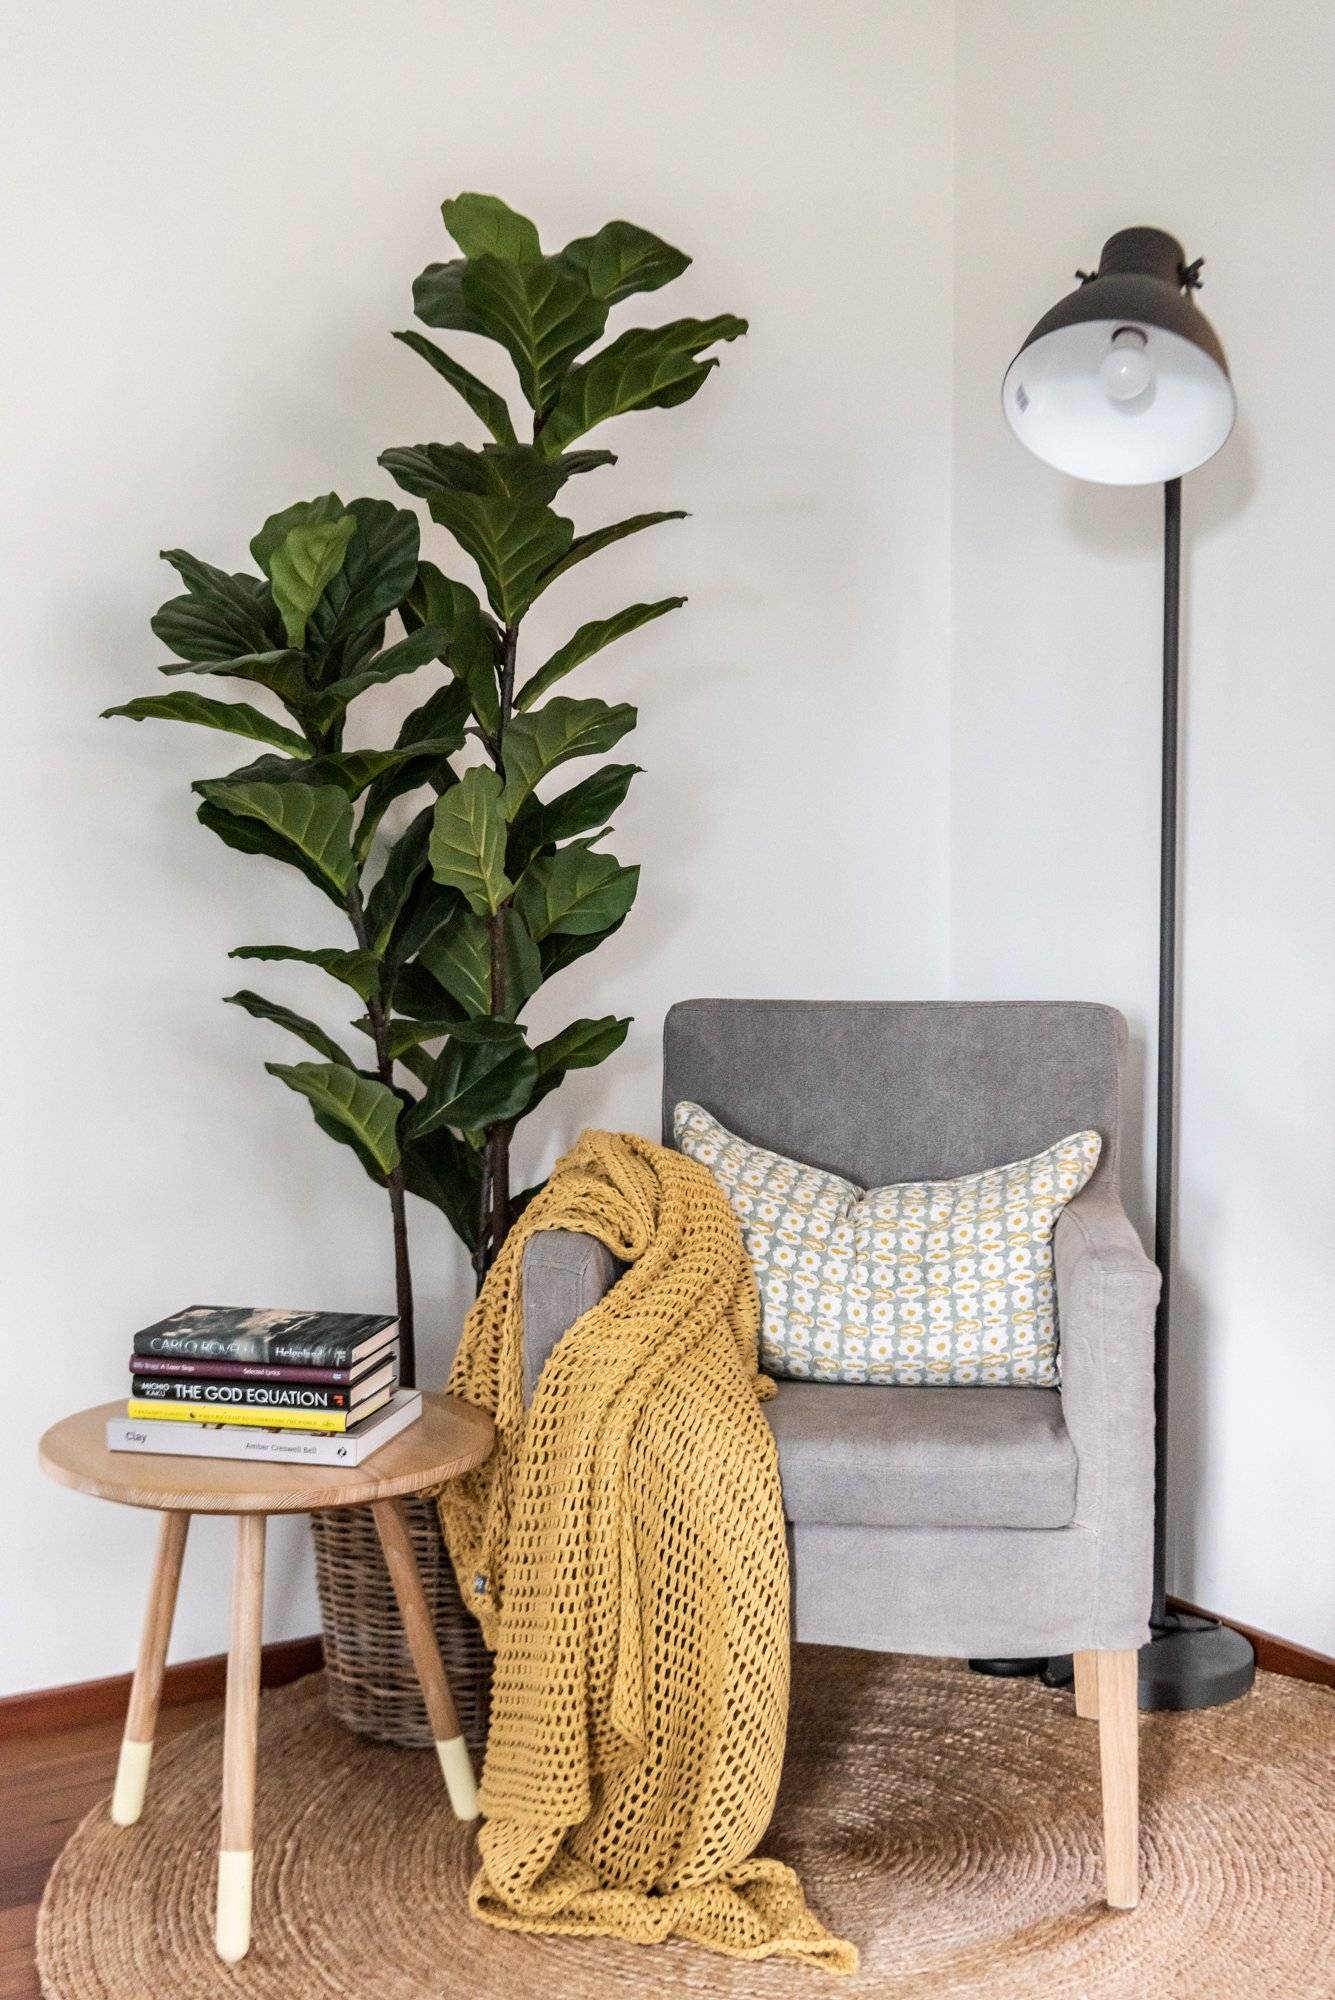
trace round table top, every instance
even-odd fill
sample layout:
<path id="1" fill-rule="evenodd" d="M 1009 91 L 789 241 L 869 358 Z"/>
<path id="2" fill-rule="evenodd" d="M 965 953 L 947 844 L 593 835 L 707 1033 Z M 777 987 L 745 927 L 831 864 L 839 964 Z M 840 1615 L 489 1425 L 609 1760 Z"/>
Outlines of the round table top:
<path id="1" fill-rule="evenodd" d="M 489 1456 L 494 1436 L 491 1419 L 482 1411 L 449 1395 L 423 1392 L 421 1416 L 359 1467 L 309 1466 L 109 1451 L 106 1444 L 106 1420 L 124 1414 L 124 1400 L 87 1409 L 58 1422 L 41 1439 L 38 1456 L 43 1470 L 60 1484 L 106 1499 L 153 1510 L 219 1514 L 303 1512 L 365 1504 L 432 1488 L 474 1468 Z"/>

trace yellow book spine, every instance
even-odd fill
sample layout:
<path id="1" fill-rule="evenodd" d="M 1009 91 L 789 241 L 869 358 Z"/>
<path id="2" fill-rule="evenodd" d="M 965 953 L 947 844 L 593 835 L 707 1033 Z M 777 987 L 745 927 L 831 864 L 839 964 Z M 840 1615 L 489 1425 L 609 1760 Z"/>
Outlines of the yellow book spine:
<path id="1" fill-rule="evenodd" d="M 162 1420 L 212 1424 L 220 1423 L 262 1429 L 290 1429 L 324 1433 L 342 1433 L 347 1427 L 346 1413 L 339 1411 L 289 1411 L 272 1409 L 191 1405 L 131 1398 L 127 1404 L 127 1415 L 130 1419 L 155 1421 Z"/>

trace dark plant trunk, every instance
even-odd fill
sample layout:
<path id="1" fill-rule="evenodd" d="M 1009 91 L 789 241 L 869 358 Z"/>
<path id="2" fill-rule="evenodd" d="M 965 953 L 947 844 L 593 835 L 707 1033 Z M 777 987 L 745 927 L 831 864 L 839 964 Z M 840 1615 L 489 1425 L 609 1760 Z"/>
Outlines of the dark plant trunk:
<path id="1" fill-rule="evenodd" d="M 416 1387 L 415 1317 L 408 1243 L 404 1175 L 400 1164 L 385 1177 L 392 1217 L 397 1315 L 399 1323 L 400 1380 L 402 1387 Z M 375 993 L 368 999 L 368 1015 L 376 1051 L 378 1079 L 388 1088 L 394 1088 L 393 1060 L 389 1052 L 387 1021 L 382 1000 Z M 369 933 L 360 889 L 354 885 L 347 897 L 347 908 L 358 944 L 364 950 L 369 948 Z"/>
<path id="2" fill-rule="evenodd" d="M 488 1129 L 479 1206 L 478 1243 L 473 1261 L 478 1290 L 508 1235 L 511 1220 L 509 1152 L 512 1126 L 508 1122 Z M 490 1012 L 493 1019 L 504 1019 L 508 1002 L 505 954 L 504 911 L 493 914 L 489 920 L 490 976 Z M 517 628 L 511 625 L 504 630 L 499 685 L 499 709 L 498 746 L 503 746 L 505 729 L 512 715 L 517 651 Z M 503 750 L 495 759 L 499 775 L 504 779 Z"/>
<path id="3" fill-rule="evenodd" d="M 415 1327 L 412 1281 L 408 1247 L 404 1180 L 401 1168 L 395 1168 L 387 1180 L 392 1217 L 394 1248 L 396 1299 L 399 1322 L 400 1366 L 400 1385 L 408 1389 L 416 1385 Z"/>

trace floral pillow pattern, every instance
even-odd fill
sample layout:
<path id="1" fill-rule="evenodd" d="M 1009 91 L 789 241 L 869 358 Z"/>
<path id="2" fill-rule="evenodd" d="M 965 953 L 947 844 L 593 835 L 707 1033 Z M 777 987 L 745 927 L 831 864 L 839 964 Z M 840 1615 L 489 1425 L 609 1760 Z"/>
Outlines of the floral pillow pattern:
<path id="1" fill-rule="evenodd" d="M 674 1108 L 674 1133 L 679 1150 L 708 1168 L 739 1219 L 758 1283 L 762 1308 L 761 1367 L 782 1378 L 890 1385 L 955 1384 L 1050 1387 L 1057 1383 L 1058 1336 L 1052 1238 L 1059 1211 L 1086 1185 L 1098 1162 L 1101 1140 L 1092 1129 L 1068 1136 L 1030 1158 L 951 1180 L 896 1184 L 866 1191 L 841 1177 L 751 1144 L 731 1133 L 699 1105 L 684 1100 Z"/>

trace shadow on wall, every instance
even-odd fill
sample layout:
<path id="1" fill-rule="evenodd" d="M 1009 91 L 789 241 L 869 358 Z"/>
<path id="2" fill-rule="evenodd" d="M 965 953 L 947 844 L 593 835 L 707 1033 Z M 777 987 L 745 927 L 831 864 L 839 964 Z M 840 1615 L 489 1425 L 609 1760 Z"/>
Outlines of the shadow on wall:
<path id="1" fill-rule="evenodd" d="M 1187 1580 L 1199 1575 L 1198 1558 L 1202 1542 L 1210 1541 L 1201 1531 L 1202 1495 L 1213 1488 L 1209 1459 L 1212 1428 L 1203 1400 L 1210 1386 L 1207 1354 L 1212 1330 L 1208 1295 L 1191 1269 L 1184 1269 L 1180 1261 L 1174 1267 L 1170 1309 L 1169 1423 L 1170 1427 L 1167 1559 L 1166 1564 L 1168 1590 L 1184 1588 Z M 1194 1196 L 1193 1233 L 1205 1244 L 1217 1241 L 1218 1207 Z"/>

